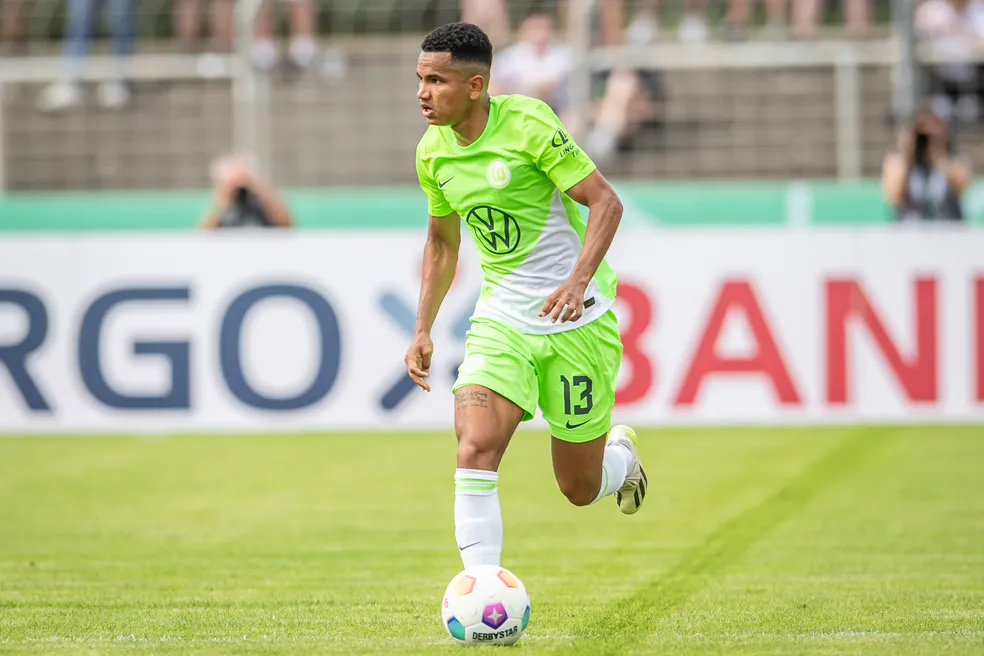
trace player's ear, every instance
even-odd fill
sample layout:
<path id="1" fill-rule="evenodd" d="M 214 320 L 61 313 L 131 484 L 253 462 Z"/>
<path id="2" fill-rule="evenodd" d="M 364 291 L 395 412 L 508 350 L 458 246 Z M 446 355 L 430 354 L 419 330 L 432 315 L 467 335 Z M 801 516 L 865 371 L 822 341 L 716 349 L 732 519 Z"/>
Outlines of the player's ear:
<path id="1" fill-rule="evenodd" d="M 479 74 L 475 74 L 470 76 L 468 81 L 469 85 L 469 95 L 472 101 L 478 100 L 482 95 L 487 85 L 487 75 Z"/>

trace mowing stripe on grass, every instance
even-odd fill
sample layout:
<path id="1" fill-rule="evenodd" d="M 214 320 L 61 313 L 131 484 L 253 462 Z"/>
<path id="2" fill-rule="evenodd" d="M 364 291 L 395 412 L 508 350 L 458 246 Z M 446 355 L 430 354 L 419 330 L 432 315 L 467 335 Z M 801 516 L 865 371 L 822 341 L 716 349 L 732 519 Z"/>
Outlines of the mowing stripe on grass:
<path id="1" fill-rule="evenodd" d="M 887 441 L 888 435 L 883 432 L 874 436 L 858 429 L 851 429 L 837 444 L 764 500 L 715 530 L 703 543 L 685 553 L 679 562 L 659 578 L 641 586 L 632 596 L 621 599 L 602 608 L 586 621 L 578 634 L 579 638 L 636 634 L 641 636 L 651 633 L 647 629 L 706 585 L 711 578 L 742 557 L 750 547 L 767 536 L 771 531 L 795 511 L 804 506 L 825 487 L 854 470 L 873 452 Z M 625 648 L 623 643 L 612 654 Z"/>

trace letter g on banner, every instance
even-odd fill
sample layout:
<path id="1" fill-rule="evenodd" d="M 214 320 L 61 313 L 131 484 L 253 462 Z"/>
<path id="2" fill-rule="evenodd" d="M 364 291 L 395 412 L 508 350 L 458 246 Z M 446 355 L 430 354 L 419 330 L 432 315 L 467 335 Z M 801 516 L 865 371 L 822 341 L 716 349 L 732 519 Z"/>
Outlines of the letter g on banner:
<path id="1" fill-rule="evenodd" d="M 101 357 L 102 333 L 106 318 L 115 307 L 130 303 L 155 303 L 188 301 L 190 297 L 189 287 L 154 287 L 117 289 L 99 296 L 90 306 L 83 317 L 78 339 L 78 361 L 83 383 L 96 400 L 111 408 L 132 410 L 147 409 L 186 409 L 190 407 L 190 343 L 186 341 L 136 341 L 133 345 L 133 354 L 140 356 L 159 356 L 165 358 L 170 366 L 170 386 L 166 393 L 159 395 L 129 394 L 111 386 L 106 378 Z"/>

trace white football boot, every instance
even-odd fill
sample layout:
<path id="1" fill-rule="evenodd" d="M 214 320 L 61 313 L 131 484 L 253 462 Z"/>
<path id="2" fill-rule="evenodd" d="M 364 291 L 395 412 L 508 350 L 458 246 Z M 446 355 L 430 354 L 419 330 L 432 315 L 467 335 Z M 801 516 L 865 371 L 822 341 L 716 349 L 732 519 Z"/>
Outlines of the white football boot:
<path id="1" fill-rule="evenodd" d="M 625 481 L 621 487 L 615 494 L 615 500 L 623 514 L 633 514 L 638 511 L 646 495 L 648 480 L 637 451 L 637 438 L 634 430 L 630 427 L 623 425 L 616 425 L 610 429 L 607 439 L 607 444 L 616 443 L 624 446 L 632 453 L 632 458 Z"/>

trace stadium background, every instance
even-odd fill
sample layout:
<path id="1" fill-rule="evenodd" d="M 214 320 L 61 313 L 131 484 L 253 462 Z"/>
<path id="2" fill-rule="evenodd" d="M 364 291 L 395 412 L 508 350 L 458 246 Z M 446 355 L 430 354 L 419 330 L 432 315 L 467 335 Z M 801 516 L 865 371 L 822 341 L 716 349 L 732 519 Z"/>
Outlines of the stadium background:
<path id="1" fill-rule="evenodd" d="M 416 393 L 398 373 L 413 312 L 425 207 L 414 181 L 413 149 L 422 127 L 415 102 L 413 64 L 422 33 L 462 13 L 458 2 L 377 2 L 315 2 L 320 55 L 305 72 L 252 66 L 254 1 L 236 4 L 236 39 L 230 52 L 184 52 L 171 27 L 176 5 L 138 2 L 136 54 L 127 63 L 130 100 L 117 110 L 99 106 L 96 89 L 118 71 L 102 37 L 78 68 L 83 90 L 77 104 L 53 110 L 42 102 L 45 86 L 63 80 L 67 64 L 56 54 L 66 6 L 55 2 L 28 3 L 21 41 L 10 43 L 0 73 L 2 153 L 0 219 L 8 373 L 1 381 L 2 430 L 143 430 L 295 427 L 320 430 L 397 425 L 447 428 L 451 415 L 446 395 Z M 974 183 L 964 195 L 965 225 L 899 226 L 881 195 L 877 176 L 899 126 L 927 97 L 930 70 L 954 52 L 916 38 L 913 3 L 872 3 L 864 36 L 840 19 L 845 7 L 823 4 L 812 38 L 800 38 L 795 2 L 784 25 L 754 4 L 748 24 L 736 35 L 731 5 L 694 5 L 600 2 L 478 4 L 507 8 L 513 28 L 530 12 L 544 9 L 557 17 L 554 38 L 570 47 L 569 105 L 564 110 L 582 144 L 588 141 L 601 76 L 614 67 L 659 76 L 660 121 L 602 159 L 602 167 L 626 200 L 623 236 L 612 249 L 623 280 L 618 312 L 633 341 L 621 377 L 620 412 L 642 425 L 697 422 L 979 420 L 984 414 L 984 350 L 980 220 L 984 220 L 984 186 Z M 227 152 L 251 152 L 287 201 L 297 226 L 286 234 L 196 230 L 209 199 L 209 164 Z M 441 391 L 447 392 L 460 351 L 477 270 L 467 248 L 460 278 L 437 328 Z M 980 120 L 960 120 L 951 127 L 961 155 L 980 158 Z M 658 19 L 658 37 L 628 38 L 642 16 Z M 688 39 L 674 26 L 697 16 L 708 33 Z M 616 9 L 624 13 L 613 37 L 607 30 Z"/>
<path id="2" fill-rule="evenodd" d="M 79 102 L 53 110 L 68 68 L 59 53 L 69 0 L 0 1 L 0 653 L 459 653 L 437 620 L 440 595 L 460 566 L 451 514 L 454 460 L 450 389 L 479 278 L 471 244 L 433 334 L 437 348 L 430 396 L 408 386 L 402 360 L 413 322 L 426 215 L 414 178 L 413 147 L 424 126 L 415 99 L 414 59 L 425 31 L 493 0 L 317 0 L 319 57 L 305 74 L 281 68 L 265 75 L 252 67 L 254 2 L 240 0 L 232 52 L 189 51 L 175 38 L 173 2 L 136 1 L 138 37 L 127 66 L 128 102 L 102 88 L 118 74 L 104 26 L 78 73 L 83 81 Z M 975 180 L 964 195 L 965 223 L 896 223 L 878 188 L 881 160 L 896 140 L 893 119 L 906 119 L 926 98 L 935 66 L 979 57 L 974 40 L 955 51 L 914 37 L 917 0 L 820 2 L 817 24 L 769 21 L 758 2 L 744 30 L 727 19 L 736 2 L 626 2 L 618 21 L 613 0 L 514 1 L 507 3 L 513 29 L 535 7 L 593 19 L 557 23 L 574 59 L 570 98 L 573 119 L 586 121 L 600 92 L 591 75 L 612 65 L 662 76 L 663 124 L 630 140 L 602 165 L 625 201 L 626 213 L 610 258 L 621 277 L 617 307 L 625 348 L 615 417 L 637 427 L 651 485 L 643 512 L 626 519 L 607 503 L 575 509 L 556 491 L 542 422 L 513 439 L 500 471 L 506 565 L 527 583 L 534 609 L 521 649 L 528 654 L 980 654 L 984 638 L 984 478 L 984 184 Z M 295 216 L 289 230 L 199 229 L 211 200 L 210 163 L 231 152 L 252 152 Z M 950 125 L 960 153 L 983 165 L 980 118 L 965 116 Z M 629 47 L 625 29 L 645 9 L 658 9 L 659 40 Z M 801 19 L 809 0 L 789 0 L 785 15 Z"/>

